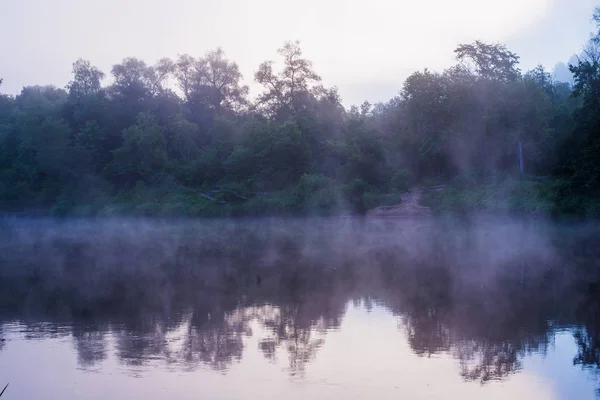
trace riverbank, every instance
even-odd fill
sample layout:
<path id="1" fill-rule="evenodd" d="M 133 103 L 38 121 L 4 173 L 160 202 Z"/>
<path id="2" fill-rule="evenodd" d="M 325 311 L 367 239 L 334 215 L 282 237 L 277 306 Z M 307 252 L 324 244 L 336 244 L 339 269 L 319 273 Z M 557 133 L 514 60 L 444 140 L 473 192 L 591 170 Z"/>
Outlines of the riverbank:
<path id="1" fill-rule="evenodd" d="M 367 212 L 367 216 L 378 217 L 413 217 L 430 216 L 431 212 L 430 208 L 420 204 L 422 196 L 423 189 L 417 187 L 402 195 L 402 202 L 399 204 L 391 206 L 382 206 L 372 209 Z"/>
<path id="2" fill-rule="evenodd" d="M 100 191 L 92 196 L 86 193 L 68 198 L 59 199 L 45 207 L 37 207 L 33 209 L 20 209 L 4 210 L 4 214 L 30 216 L 92 216 L 111 217 L 115 216 L 170 217 L 238 217 L 363 215 L 369 210 L 377 207 L 396 205 L 402 202 L 402 192 L 381 193 L 359 181 L 341 184 L 321 176 L 306 175 L 293 187 L 277 191 L 256 193 L 249 190 L 242 185 L 226 185 L 214 187 L 190 188 L 168 182 L 152 186 L 140 183 L 129 189 L 114 193 Z"/>
<path id="3" fill-rule="evenodd" d="M 430 209 L 433 215 L 460 215 L 483 212 L 497 214 L 544 216 L 556 218 L 600 218 L 600 200 L 597 196 L 573 189 L 569 182 L 560 179 L 544 178 L 529 178 L 527 179 L 512 179 L 501 182 L 476 185 L 447 185 L 434 190 L 424 191 L 420 199 L 419 204 Z"/>
<path id="4" fill-rule="evenodd" d="M 102 193 L 82 201 L 59 199 L 52 205 L 32 209 L 4 210 L 4 215 L 22 216 L 95 217 L 215 217 L 314 216 L 365 215 L 369 217 L 417 217 L 435 215 L 464 215 L 482 213 L 502 215 L 523 215 L 559 218 L 600 218 L 600 202 L 596 197 L 574 192 L 566 182 L 556 179 L 515 179 L 476 185 L 462 185 L 454 183 L 436 185 L 418 186 L 404 192 L 380 193 L 358 183 L 338 184 L 311 176 L 292 188 L 268 193 L 255 193 L 236 187 L 215 187 L 196 189 L 175 185 L 162 185 L 152 186 L 140 184 L 129 190 L 111 194 Z"/>

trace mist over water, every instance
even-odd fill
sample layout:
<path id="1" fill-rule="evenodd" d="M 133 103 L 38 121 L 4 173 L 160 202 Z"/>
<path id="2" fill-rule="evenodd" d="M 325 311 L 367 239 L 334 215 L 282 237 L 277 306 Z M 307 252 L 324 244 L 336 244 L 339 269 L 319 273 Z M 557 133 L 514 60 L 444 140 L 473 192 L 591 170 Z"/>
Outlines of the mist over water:
<path id="1" fill-rule="evenodd" d="M 257 398 L 438 398 L 593 399 L 597 393 L 596 373 L 600 370 L 600 280 L 599 272 L 600 228 L 595 224 L 558 224 L 539 219 L 474 218 L 466 219 L 394 219 L 352 218 L 167 221 L 136 219 L 95 220 L 5 219 L 0 221 L 0 328 L 0 385 L 10 381 L 7 398 L 216 398 L 220 399 Z"/>

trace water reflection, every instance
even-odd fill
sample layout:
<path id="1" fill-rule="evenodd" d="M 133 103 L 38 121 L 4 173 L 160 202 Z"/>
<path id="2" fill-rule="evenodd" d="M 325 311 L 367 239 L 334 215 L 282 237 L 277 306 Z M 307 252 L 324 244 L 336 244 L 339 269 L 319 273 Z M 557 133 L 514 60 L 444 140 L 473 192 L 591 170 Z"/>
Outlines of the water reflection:
<path id="1" fill-rule="evenodd" d="M 160 367 L 178 371 L 214 370 L 225 374 L 255 351 L 272 364 L 283 367 L 289 377 L 302 380 L 333 333 L 342 330 L 348 309 L 383 310 L 395 319 L 397 334 L 419 358 L 448 357 L 458 363 L 455 372 L 463 381 L 484 384 L 527 372 L 523 362 L 531 356 L 546 356 L 557 335 L 567 329 L 578 347 L 572 363 L 594 372 L 600 371 L 600 301 L 596 262 L 600 246 L 592 240 L 597 230 L 550 225 L 539 221 L 479 221 L 460 226 L 447 222 L 323 220 L 315 221 L 265 221 L 241 223 L 167 224 L 144 222 L 71 222 L 58 225 L 52 222 L 4 222 L 5 251 L 0 254 L 0 336 L 10 340 L 0 343 L 0 353 L 19 341 L 68 340 L 76 353 L 78 367 L 93 372 L 113 360 L 134 373 Z M 361 341 L 345 348 L 351 354 L 354 346 L 384 348 L 391 343 L 361 336 Z M 364 364 L 366 375 L 378 366 Z M 346 329 L 361 329 L 357 324 Z"/>

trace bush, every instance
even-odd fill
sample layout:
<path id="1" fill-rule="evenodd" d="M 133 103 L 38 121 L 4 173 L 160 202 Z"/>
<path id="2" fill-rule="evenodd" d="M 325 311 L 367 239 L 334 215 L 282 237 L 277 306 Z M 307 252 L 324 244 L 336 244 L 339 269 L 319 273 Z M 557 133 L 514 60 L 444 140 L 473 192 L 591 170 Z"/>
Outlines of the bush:
<path id="1" fill-rule="evenodd" d="M 551 201 L 543 196 L 538 182 L 530 181 L 522 181 L 514 183 L 511 189 L 509 200 L 509 209 L 514 212 L 532 214 L 551 214 L 553 207 L 552 201 Z"/>
<path id="2" fill-rule="evenodd" d="M 296 194 L 303 214 L 308 215 L 329 215 L 341 208 L 340 198 L 341 198 L 339 185 L 332 179 L 320 174 L 303 174 L 300 179 L 298 184 L 295 189 Z"/>
<path id="3" fill-rule="evenodd" d="M 472 188 L 476 187 L 483 184 L 484 180 L 484 175 L 482 170 L 478 169 L 470 169 L 465 171 L 464 171 L 455 177 L 451 182 L 451 186 L 461 189 Z"/>
<path id="4" fill-rule="evenodd" d="M 396 190 L 402 193 L 409 191 L 413 186 L 415 182 L 414 175 L 410 170 L 406 169 L 400 169 L 402 170 L 395 171 L 392 175 L 391 180 L 391 184 L 392 190 Z"/>
<path id="5" fill-rule="evenodd" d="M 354 179 L 343 186 L 343 193 L 346 200 L 350 208 L 350 211 L 361 215 L 366 213 L 367 209 L 367 206 L 364 201 L 363 195 L 371 189 L 369 185 L 364 181 L 360 179 Z"/>
<path id="6" fill-rule="evenodd" d="M 243 203 L 240 207 L 236 209 L 236 214 L 239 214 L 253 216 L 276 215 L 284 215 L 297 214 L 299 210 L 300 199 L 295 191 L 291 190 L 273 192 L 266 196 L 257 196 Z"/>
<path id="7" fill-rule="evenodd" d="M 323 216 L 335 214 L 345 210 L 343 198 L 338 187 L 333 186 L 319 189 L 312 193 L 309 197 L 304 199 L 303 206 L 303 213 L 306 215 L 316 215 Z"/>
<path id="8" fill-rule="evenodd" d="M 331 178 L 325 176 L 321 174 L 306 174 L 306 173 L 301 176 L 297 186 L 297 190 L 300 195 L 310 195 L 315 192 L 319 190 L 334 187 L 336 186 L 336 182 Z"/>
<path id="9" fill-rule="evenodd" d="M 518 180 L 509 179 L 501 183 L 478 186 L 469 188 L 461 187 L 450 187 L 437 191 L 425 192 L 421 200 L 422 204 L 431 208 L 435 213 L 442 214 L 446 213 L 461 214 L 472 212 L 483 211 L 497 213 L 511 213 L 537 215 L 582 214 L 591 215 L 592 210 L 591 203 L 585 198 L 566 194 L 564 182 L 556 181 L 541 181 L 537 179 L 530 179 L 522 178 Z"/>
<path id="10" fill-rule="evenodd" d="M 51 215 L 54 216 L 65 216 L 72 210 L 73 206 L 73 205 L 70 200 L 67 199 L 63 197 L 60 197 L 54 205 L 51 210 Z"/>
<path id="11" fill-rule="evenodd" d="M 425 192 L 421 198 L 421 205 L 428 207 L 436 214 L 464 214 L 468 209 L 468 202 L 463 192 L 459 189 L 450 187 L 445 189 Z"/>

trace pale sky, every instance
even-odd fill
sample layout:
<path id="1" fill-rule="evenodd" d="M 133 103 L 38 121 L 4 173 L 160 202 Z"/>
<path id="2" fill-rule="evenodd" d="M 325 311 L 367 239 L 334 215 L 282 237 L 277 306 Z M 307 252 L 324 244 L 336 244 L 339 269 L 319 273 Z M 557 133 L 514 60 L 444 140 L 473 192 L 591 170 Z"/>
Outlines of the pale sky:
<path id="1" fill-rule="evenodd" d="M 162 57 L 175 57 L 183 52 L 197 57 L 218 46 L 224 47 L 227 57 L 238 63 L 246 83 L 252 82 L 254 72 L 262 61 L 277 58 L 276 50 L 287 40 L 300 39 L 307 58 L 311 59 L 327 87 L 337 85 L 346 105 L 388 100 L 400 90 L 403 81 L 411 72 L 427 67 L 437 71 L 454 64 L 453 51 L 457 44 L 480 40 L 504 43 L 521 57 L 521 69 L 528 70 L 540 62 L 550 70 L 559 61 L 567 61 L 571 55 L 580 51 L 593 29 L 591 15 L 596 2 L 592 0 L 504 0 L 500 1 L 470 0 L 306 0 L 300 1 L 271 0 L 0 0 L 0 78 L 4 78 L 3 93 L 18 93 L 24 85 L 53 84 L 62 88 L 71 79 L 71 64 L 80 57 L 87 59 L 109 75 L 111 66 L 131 55 L 152 63 Z"/>

